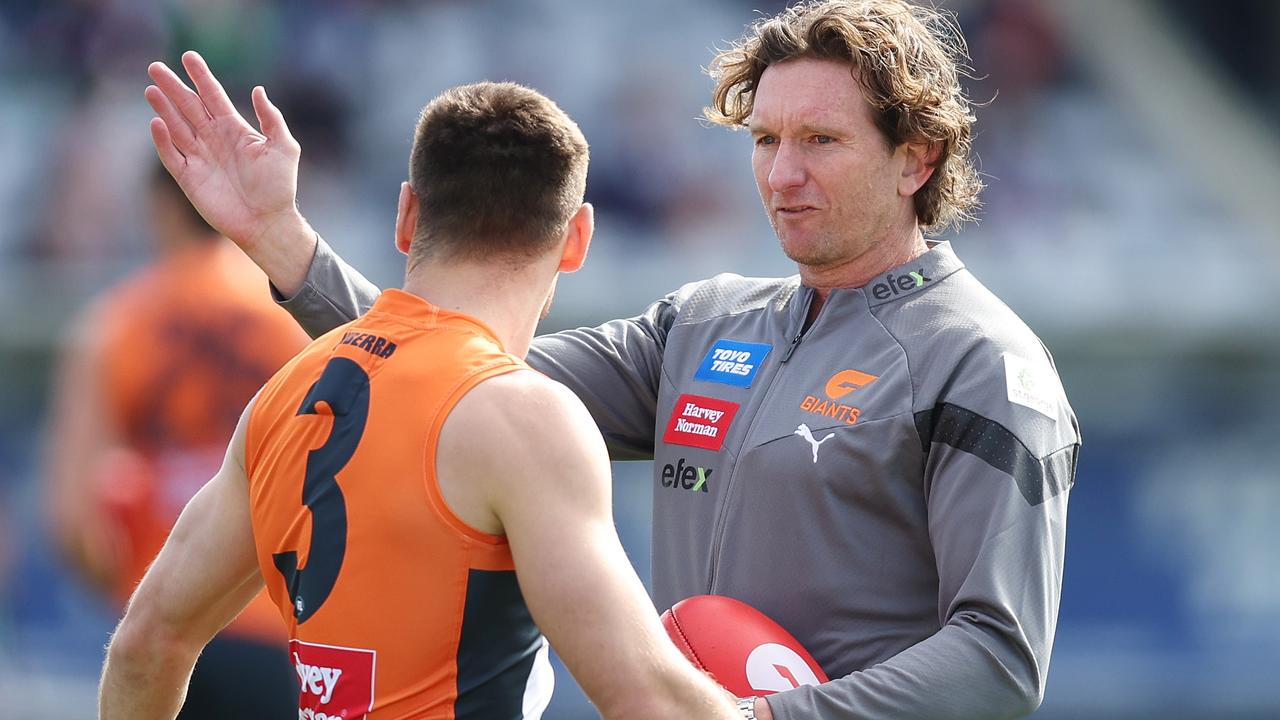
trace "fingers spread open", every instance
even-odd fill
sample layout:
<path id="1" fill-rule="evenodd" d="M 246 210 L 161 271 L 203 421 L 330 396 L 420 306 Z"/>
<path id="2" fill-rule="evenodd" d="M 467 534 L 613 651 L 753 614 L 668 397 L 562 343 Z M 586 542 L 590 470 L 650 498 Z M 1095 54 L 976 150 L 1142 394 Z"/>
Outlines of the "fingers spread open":
<path id="1" fill-rule="evenodd" d="M 157 117 L 150 120 L 150 129 L 153 141 L 162 164 L 176 179 L 181 178 L 185 170 L 186 159 L 173 142 L 171 134 L 165 121 Z"/>
<path id="2" fill-rule="evenodd" d="M 161 62 L 153 62 L 148 68 L 148 75 L 193 129 L 197 133 L 209 124 L 211 117 L 200 97 L 183 82 L 168 66 Z"/>
<path id="3" fill-rule="evenodd" d="M 146 88 L 143 93 L 149 104 L 163 122 L 172 141 L 185 156 L 197 151 L 198 141 L 192 129 L 183 116 L 161 89 L 153 85 Z"/>
<path id="4" fill-rule="evenodd" d="M 214 117 L 240 117 L 229 97 L 202 57 L 196 51 L 188 51 L 182 54 L 182 63 L 193 82 L 210 115 Z"/>
<path id="5" fill-rule="evenodd" d="M 252 102 L 259 124 L 262 133 L 272 140 L 294 142 L 293 138 L 279 109 L 268 99 L 265 89 L 261 86 L 256 86 L 252 92 Z"/>

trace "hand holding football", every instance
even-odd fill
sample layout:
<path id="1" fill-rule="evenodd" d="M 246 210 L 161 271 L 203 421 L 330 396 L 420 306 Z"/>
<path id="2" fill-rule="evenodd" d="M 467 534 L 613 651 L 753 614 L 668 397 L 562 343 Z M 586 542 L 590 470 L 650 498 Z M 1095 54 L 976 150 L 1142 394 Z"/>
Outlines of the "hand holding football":
<path id="1" fill-rule="evenodd" d="M 722 686 L 739 697 L 770 694 L 806 685 L 817 685 L 828 680 L 820 666 L 800 643 L 780 625 L 746 603 L 725 596 L 703 595 L 684 599 L 662 614 L 661 620 L 671 639 L 696 666 L 712 675 Z"/>

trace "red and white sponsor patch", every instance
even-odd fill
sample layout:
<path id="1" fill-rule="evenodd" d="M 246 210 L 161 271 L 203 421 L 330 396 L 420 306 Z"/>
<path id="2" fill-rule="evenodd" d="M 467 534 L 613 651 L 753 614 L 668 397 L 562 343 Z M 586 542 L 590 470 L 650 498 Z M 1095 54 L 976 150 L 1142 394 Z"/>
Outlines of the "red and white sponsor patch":
<path id="1" fill-rule="evenodd" d="M 374 698 L 374 675 L 376 664 L 376 651 L 308 643 L 294 639 L 289 642 L 290 654 L 300 681 L 299 708 L 299 720 L 363 720 L 371 710 Z"/>
<path id="2" fill-rule="evenodd" d="M 720 450 L 739 405 L 728 401 L 696 395 L 685 394 L 678 398 L 663 437 L 664 442 L 716 451 Z"/>

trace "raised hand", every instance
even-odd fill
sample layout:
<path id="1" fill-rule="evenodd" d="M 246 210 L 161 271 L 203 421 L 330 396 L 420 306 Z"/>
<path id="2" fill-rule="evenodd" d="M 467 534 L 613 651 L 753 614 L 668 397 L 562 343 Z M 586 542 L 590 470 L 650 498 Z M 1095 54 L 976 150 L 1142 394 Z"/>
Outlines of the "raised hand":
<path id="1" fill-rule="evenodd" d="M 295 207 L 300 146 L 291 135 L 280 111 L 271 103 L 261 85 L 252 90 L 252 102 L 260 130 L 255 130 L 237 111 L 223 88 L 199 54 L 190 50 L 182 55 L 182 63 L 196 90 L 191 89 L 164 62 L 151 63 L 147 73 L 155 84 L 145 88 L 145 97 L 158 116 L 149 122 L 152 137 L 161 161 L 208 223 L 239 245 L 287 295 L 301 285 L 315 238 Z"/>

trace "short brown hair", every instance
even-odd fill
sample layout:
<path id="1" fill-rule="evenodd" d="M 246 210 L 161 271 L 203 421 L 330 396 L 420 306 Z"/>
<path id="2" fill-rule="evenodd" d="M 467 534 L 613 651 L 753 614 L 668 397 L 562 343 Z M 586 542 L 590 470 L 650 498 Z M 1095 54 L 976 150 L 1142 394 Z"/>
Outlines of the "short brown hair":
<path id="1" fill-rule="evenodd" d="M 772 64 L 795 58 L 835 59 L 848 62 L 875 114 L 876 125 L 891 148 L 905 142 L 926 144 L 938 151 L 934 174 L 912 197 L 919 226 L 937 231 L 971 218 L 983 185 L 970 158 L 972 125 L 975 120 L 959 81 L 968 52 L 954 19 L 938 11 L 897 0 L 809 0 L 753 24 L 739 41 L 717 54 L 708 70 L 715 81 L 712 106 L 705 109 L 706 118 L 718 124 L 737 127 L 745 126 L 753 109 L 754 94 L 765 70 Z"/>
<path id="2" fill-rule="evenodd" d="M 560 239 L 570 218 L 584 200 L 589 148 L 580 129 L 555 103 L 532 89 L 512 83 L 486 82 L 451 88 L 432 100 L 422 111 L 416 127 L 409 165 L 410 186 L 422 204 L 410 252 L 411 266 L 424 258 L 469 259 L 499 255 L 518 260 L 528 259 L 552 247 Z"/>

